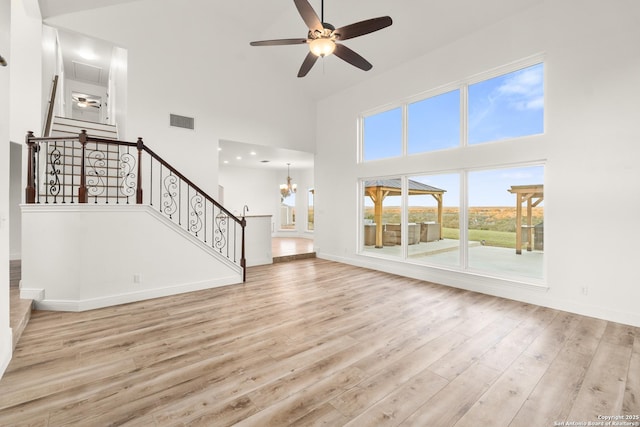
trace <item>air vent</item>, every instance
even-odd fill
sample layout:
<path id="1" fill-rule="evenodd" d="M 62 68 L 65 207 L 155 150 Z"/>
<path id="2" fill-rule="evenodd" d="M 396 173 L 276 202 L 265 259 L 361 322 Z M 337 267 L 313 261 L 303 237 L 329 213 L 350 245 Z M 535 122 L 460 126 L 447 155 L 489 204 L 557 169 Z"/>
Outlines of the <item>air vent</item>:
<path id="1" fill-rule="evenodd" d="M 177 127 L 194 130 L 194 118 L 183 116 L 172 114 L 170 114 L 170 126 Z"/>

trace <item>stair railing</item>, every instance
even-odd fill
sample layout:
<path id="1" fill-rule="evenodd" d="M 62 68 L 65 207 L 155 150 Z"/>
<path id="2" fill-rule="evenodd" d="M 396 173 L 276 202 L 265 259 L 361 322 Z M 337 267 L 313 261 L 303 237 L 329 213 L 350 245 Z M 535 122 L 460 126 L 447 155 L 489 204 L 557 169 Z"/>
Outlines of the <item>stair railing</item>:
<path id="1" fill-rule="evenodd" d="M 52 83 L 51 94 L 48 103 L 47 113 L 46 113 L 44 129 L 42 134 L 46 137 L 50 135 L 50 133 L 54 111 L 55 102 L 57 91 L 58 80 L 59 76 L 55 74 Z"/>
<path id="2" fill-rule="evenodd" d="M 26 142 L 28 148 L 27 183 L 25 198 L 26 204 L 145 204 L 152 207 L 179 227 L 242 269 L 243 281 L 246 281 L 245 237 L 246 219 L 236 217 L 180 172 L 148 147 L 140 137 L 136 143 L 90 137 L 84 130 L 76 137 L 34 137 L 33 132 L 27 133 Z"/>

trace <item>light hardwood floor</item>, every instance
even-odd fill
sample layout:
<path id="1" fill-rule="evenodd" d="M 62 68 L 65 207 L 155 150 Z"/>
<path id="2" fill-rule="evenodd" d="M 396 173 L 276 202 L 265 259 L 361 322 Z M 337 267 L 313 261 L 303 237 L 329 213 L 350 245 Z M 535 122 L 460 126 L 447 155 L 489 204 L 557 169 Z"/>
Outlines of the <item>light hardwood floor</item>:
<path id="1" fill-rule="evenodd" d="M 48 426 L 165 425 L 224 426 L 341 425 L 474 426 L 552 426 L 563 421 L 596 422 L 599 415 L 640 415 L 640 329 L 618 324 L 317 259 L 249 268 L 248 283 L 81 313 L 34 312 L 5 375 L 0 382 L 0 425 Z"/>

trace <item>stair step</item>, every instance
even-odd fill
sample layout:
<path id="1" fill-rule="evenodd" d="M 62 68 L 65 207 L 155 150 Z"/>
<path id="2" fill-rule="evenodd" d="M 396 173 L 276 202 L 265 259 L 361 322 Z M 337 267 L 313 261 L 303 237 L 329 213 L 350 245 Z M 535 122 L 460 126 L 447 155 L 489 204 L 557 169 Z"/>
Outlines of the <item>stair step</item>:
<path id="1" fill-rule="evenodd" d="M 53 119 L 52 129 L 52 133 L 54 129 L 61 132 L 66 132 L 77 136 L 82 130 L 86 130 L 89 135 L 102 138 L 113 139 L 117 139 L 117 130 L 116 126 L 100 123 L 86 121 L 57 116 Z"/>
<path id="2" fill-rule="evenodd" d="M 20 261 L 10 261 L 10 326 L 12 330 L 13 340 L 13 348 L 14 350 L 20 338 L 30 319 L 33 305 L 33 301 L 29 299 L 21 299 L 19 285 L 21 274 L 21 265 Z"/>

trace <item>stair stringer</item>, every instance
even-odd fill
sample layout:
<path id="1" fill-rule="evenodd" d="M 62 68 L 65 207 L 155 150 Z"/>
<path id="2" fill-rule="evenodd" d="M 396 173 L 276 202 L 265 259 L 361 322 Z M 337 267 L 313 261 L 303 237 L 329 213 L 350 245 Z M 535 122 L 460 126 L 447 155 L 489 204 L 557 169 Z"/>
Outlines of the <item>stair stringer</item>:
<path id="1" fill-rule="evenodd" d="M 26 296 L 37 296 L 36 308 L 63 311 L 81 311 L 233 284 L 242 283 L 242 269 L 192 236 L 148 205 L 111 206 L 99 205 L 23 205 L 23 249 L 21 295 Z"/>

